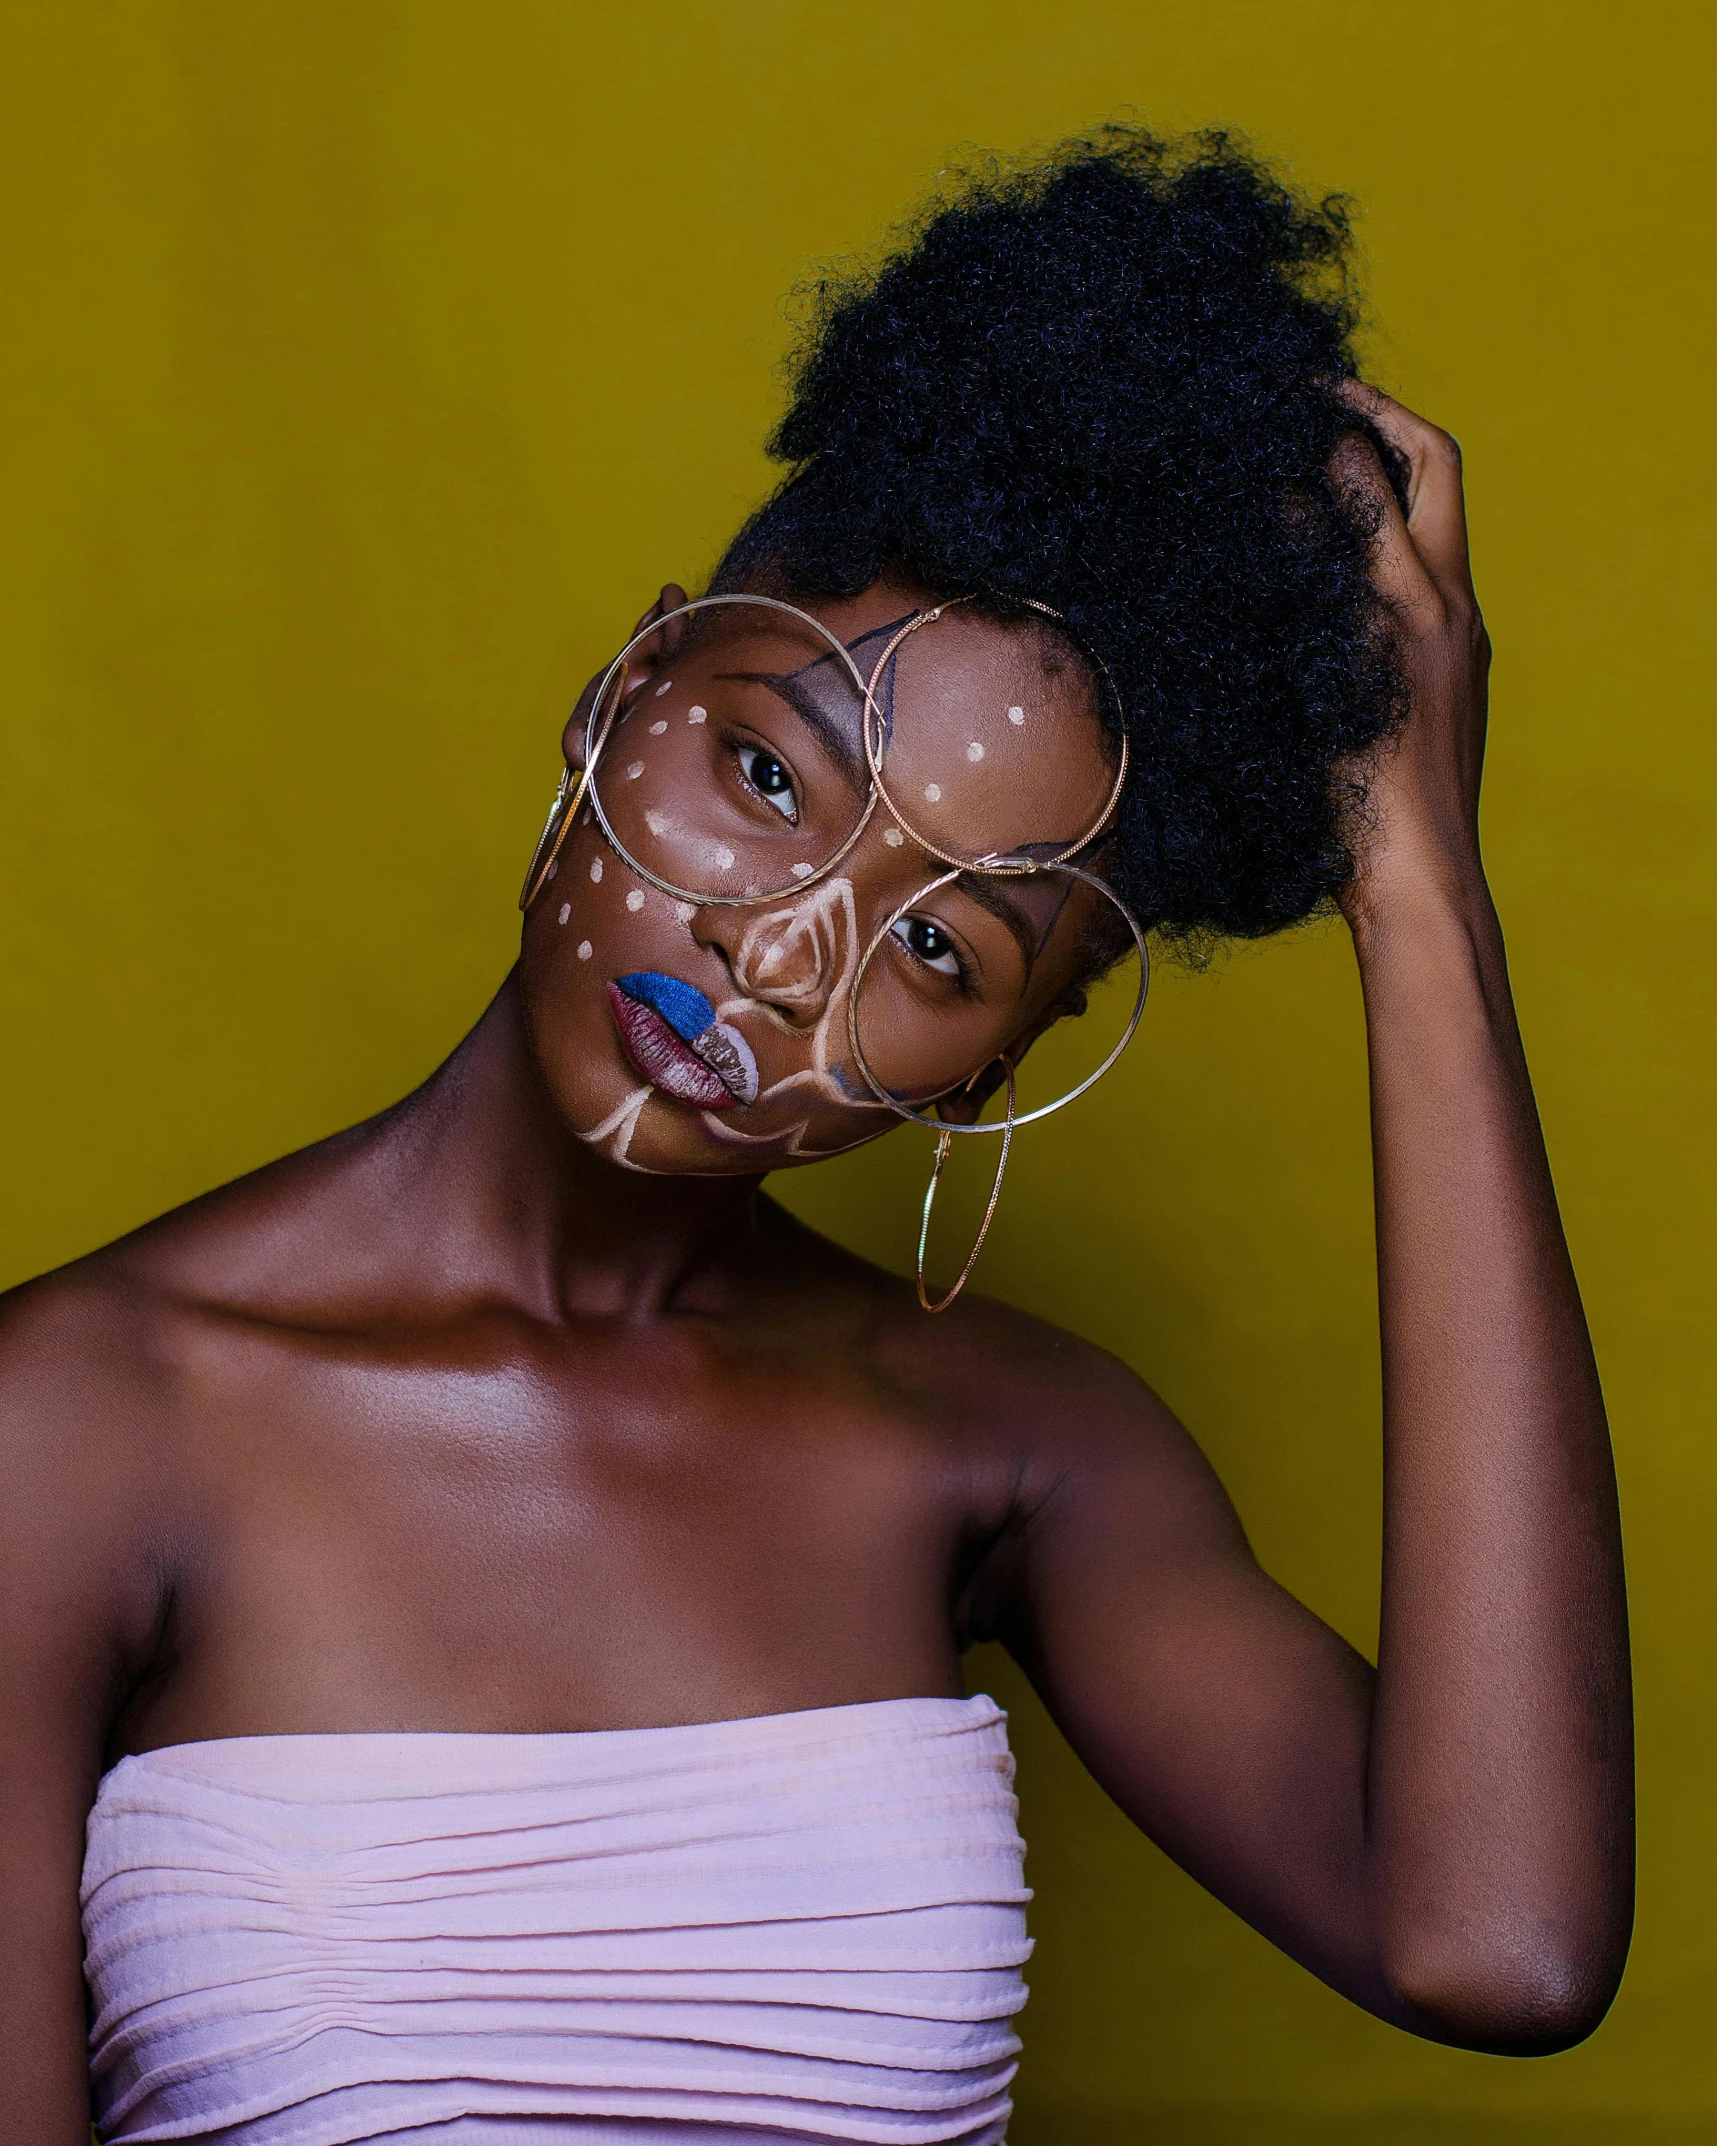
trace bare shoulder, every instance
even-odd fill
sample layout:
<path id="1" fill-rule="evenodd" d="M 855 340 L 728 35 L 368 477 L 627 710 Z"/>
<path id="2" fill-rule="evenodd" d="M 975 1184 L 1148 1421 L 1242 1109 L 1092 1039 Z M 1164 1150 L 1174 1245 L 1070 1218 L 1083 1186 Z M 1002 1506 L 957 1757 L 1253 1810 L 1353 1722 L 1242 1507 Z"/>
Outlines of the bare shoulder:
<path id="1" fill-rule="evenodd" d="M 56 1477 L 81 1486 L 93 1497 L 104 1493 L 137 1420 L 150 1368 L 151 1309 L 117 1264 L 101 1255 L 95 1255 L 0 1295 L 0 1464 L 13 1488 L 26 1479 L 40 1491 Z"/>
<path id="2" fill-rule="evenodd" d="M 76 1734 L 85 1789 L 90 1787 L 107 1721 L 155 1649 L 171 1584 L 170 1474 L 161 1440 L 160 1367 L 147 1311 L 109 1267 L 95 1259 L 13 1290 L 0 1299 L 0 1720 L 39 1753 Z"/>
<path id="3" fill-rule="evenodd" d="M 1197 1444 L 1164 1401 L 1139 1374 L 1112 1352 L 1044 1319 L 969 1289 L 946 1311 L 932 1316 L 921 1307 L 912 1284 L 806 1231 L 801 1269 L 859 1308 L 861 1344 L 876 1375 L 965 1441 L 987 1447 L 1014 1473 L 1022 1504 L 1040 1504 L 1057 1486 L 1079 1478 L 1171 1471 L 1222 1496 Z"/>
<path id="4" fill-rule="evenodd" d="M 164 1566 L 174 1525 L 175 1448 L 190 1397 L 219 1352 L 270 1236 L 266 1218 L 281 1207 L 267 1170 L 171 1212 L 101 1249 L 0 1295 L 0 1516 L 14 1573 L 32 1549 L 66 1571 L 105 1572 L 121 1590 L 141 1570 Z"/>

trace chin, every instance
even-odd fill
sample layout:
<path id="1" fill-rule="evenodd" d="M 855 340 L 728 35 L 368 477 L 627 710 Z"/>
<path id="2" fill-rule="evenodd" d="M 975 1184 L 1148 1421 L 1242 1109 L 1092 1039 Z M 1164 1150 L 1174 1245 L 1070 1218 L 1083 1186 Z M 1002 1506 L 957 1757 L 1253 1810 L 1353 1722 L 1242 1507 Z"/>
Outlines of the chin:
<path id="1" fill-rule="evenodd" d="M 796 1118 L 788 1122 L 742 1125 L 739 1113 L 699 1111 L 642 1085 L 628 1068 L 628 1077 L 603 1094 L 561 1099 L 565 1118 L 580 1141 L 617 1166 L 646 1175 L 714 1178 L 751 1176 L 816 1161 L 872 1140 L 888 1128 L 865 1119 L 832 1123 Z"/>

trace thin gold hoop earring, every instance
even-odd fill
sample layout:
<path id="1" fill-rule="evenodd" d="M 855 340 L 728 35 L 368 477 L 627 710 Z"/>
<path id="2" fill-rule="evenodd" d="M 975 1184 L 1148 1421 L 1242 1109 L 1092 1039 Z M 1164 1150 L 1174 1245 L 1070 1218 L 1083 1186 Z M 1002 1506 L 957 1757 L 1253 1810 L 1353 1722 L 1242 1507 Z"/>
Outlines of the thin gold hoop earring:
<path id="1" fill-rule="evenodd" d="M 594 759 L 588 752 L 583 766 L 575 770 L 570 764 L 563 769 L 556 794 L 533 854 L 518 901 L 520 912 L 527 912 L 554 871 L 561 846 L 575 818 L 589 784 Z M 618 690 L 613 694 L 611 712 L 617 710 L 625 695 L 628 673 L 624 662 L 618 670 Z"/>
<path id="2" fill-rule="evenodd" d="M 1001 1137 L 1002 1142 L 990 1195 L 977 1236 L 957 1279 L 940 1301 L 932 1301 L 927 1287 L 925 1269 L 929 1229 L 939 1182 L 953 1145 L 953 1128 L 945 1127 L 941 1130 L 923 1205 L 917 1252 L 916 1281 L 918 1298 L 923 1309 L 933 1314 L 946 1310 L 959 1295 L 976 1264 L 995 1213 L 1008 1160 L 1015 1120 L 1016 1072 L 1006 1053 L 998 1054 L 1005 1071 L 1007 1091 L 1006 1118 Z M 979 1076 L 975 1074 L 967 1084 L 969 1091 Z"/>

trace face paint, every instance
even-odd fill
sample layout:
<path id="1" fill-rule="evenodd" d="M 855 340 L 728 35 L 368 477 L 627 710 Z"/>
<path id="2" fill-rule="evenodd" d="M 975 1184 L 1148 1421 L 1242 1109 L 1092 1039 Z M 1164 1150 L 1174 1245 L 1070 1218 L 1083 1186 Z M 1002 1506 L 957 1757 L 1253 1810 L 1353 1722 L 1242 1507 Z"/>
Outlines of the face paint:
<path id="1" fill-rule="evenodd" d="M 571 915 L 571 903 L 563 903 L 558 913 L 558 922 L 560 926 L 565 926 Z"/>
<path id="2" fill-rule="evenodd" d="M 668 727 L 666 720 L 659 720 L 649 725 L 649 734 L 653 736 L 661 736 L 666 734 Z"/>
<path id="3" fill-rule="evenodd" d="M 926 800 L 931 803 L 936 803 L 940 801 L 942 794 L 941 787 L 935 783 L 925 785 L 924 794 Z"/>
<path id="4" fill-rule="evenodd" d="M 654 697 L 663 697 L 672 689 L 672 682 L 671 678 L 662 681 L 655 690 Z"/>
<path id="5" fill-rule="evenodd" d="M 819 1017 L 810 1033 L 811 1064 L 761 1090 L 755 1099 L 761 1106 L 790 1093 L 835 1103 L 848 1113 L 857 1104 L 881 1112 L 887 1108 L 848 1075 L 837 1056 L 846 1039 L 846 1005 L 861 951 L 852 881 L 838 877 L 821 883 L 811 894 L 788 907 L 775 909 L 753 919 L 733 955 L 735 973 L 765 988 L 775 979 L 770 1000 L 746 995 L 727 1000 L 716 1009 L 717 1023 L 738 1035 L 741 1021 L 760 1018 L 788 1028 L 784 1009 L 791 1007 L 795 993 L 785 984 L 781 973 L 806 937 L 813 943 L 805 981 L 798 995 L 805 999 L 827 987 Z M 750 1133 L 722 1115 L 705 1117 L 707 1129 L 725 1144 L 767 1146 L 789 1155 L 836 1153 L 874 1137 L 870 1130 L 838 1145 L 809 1149 L 810 1114 L 784 1130 Z"/>
<path id="6" fill-rule="evenodd" d="M 558 860 L 551 860 L 544 875 L 545 883 L 552 880 L 557 876 L 559 867 Z"/>
<path id="7" fill-rule="evenodd" d="M 688 712 L 688 722 L 693 725 L 701 725 L 707 721 L 707 709 L 700 705 L 693 705 Z"/>
<path id="8" fill-rule="evenodd" d="M 1018 706 L 1010 706 L 1007 712 L 1009 722 L 1016 727 L 1023 726 L 1025 719 L 1024 709 Z"/>
<path id="9" fill-rule="evenodd" d="M 641 761 L 631 763 L 627 768 L 626 775 L 628 780 L 638 780 L 645 771 L 645 764 Z"/>
<path id="10" fill-rule="evenodd" d="M 887 846 L 895 848 L 903 846 L 905 837 L 899 827 L 889 827 L 884 831 L 883 840 Z"/>
<path id="11" fill-rule="evenodd" d="M 623 1167 L 638 1168 L 628 1162 L 630 1144 L 643 1110 L 654 1091 L 646 1085 L 634 1091 L 611 1113 L 589 1132 L 580 1136 L 589 1144 L 601 1150 L 607 1144 L 608 1159 Z"/>
<path id="12" fill-rule="evenodd" d="M 626 895 L 626 907 L 630 912 L 637 913 L 643 909 L 645 902 L 645 896 L 642 890 L 634 889 Z"/>
<path id="13" fill-rule="evenodd" d="M 973 741 L 966 747 L 966 756 L 969 761 L 975 763 L 981 761 L 985 756 L 985 749 L 981 742 Z"/>
<path id="14" fill-rule="evenodd" d="M 592 859 L 589 870 L 590 879 L 594 883 L 600 883 L 604 873 L 604 866 L 601 858 Z"/>
<path id="15" fill-rule="evenodd" d="M 594 949 L 591 941 L 585 939 L 579 943 L 576 951 L 579 961 L 586 961 L 592 958 Z"/>

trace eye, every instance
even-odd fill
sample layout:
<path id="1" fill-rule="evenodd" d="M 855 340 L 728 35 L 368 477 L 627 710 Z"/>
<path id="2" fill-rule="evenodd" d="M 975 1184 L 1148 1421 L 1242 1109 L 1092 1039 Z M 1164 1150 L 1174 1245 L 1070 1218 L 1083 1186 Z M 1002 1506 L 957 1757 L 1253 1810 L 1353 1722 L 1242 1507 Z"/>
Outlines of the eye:
<path id="1" fill-rule="evenodd" d="M 751 787 L 787 819 L 796 822 L 798 817 L 798 799 L 792 779 L 785 765 L 765 748 L 741 743 L 735 751 L 742 774 Z"/>
<path id="2" fill-rule="evenodd" d="M 932 920 L 919 917 L 907 917 L 897 921 L 891 928 L 891 934 L 920 964 L 955 980 L 964 980 L 965 969 L 951 936 Z"/>

